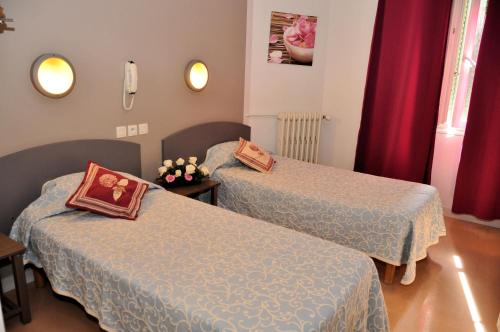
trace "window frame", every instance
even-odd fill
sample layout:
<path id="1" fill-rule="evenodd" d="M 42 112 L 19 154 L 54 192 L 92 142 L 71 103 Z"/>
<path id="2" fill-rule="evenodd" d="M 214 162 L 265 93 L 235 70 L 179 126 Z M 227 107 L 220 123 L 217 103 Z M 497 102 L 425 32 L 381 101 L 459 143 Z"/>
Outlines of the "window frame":
<path id="1" fill-rule="evenodd" d="M 448 35 L 445 64 L 440 99 L 438 122 L 438 132 L 455 135 L 463 135 L 465 129 L 466 123 L 463 119 L 463 114 L 468 107 L 470 96 L 469 90 L 473 79 L 473 71 L 475 66 L 475 62 L 473 56 L 480 9 L 482 0 L 454 0 L 453 2 Z"/>

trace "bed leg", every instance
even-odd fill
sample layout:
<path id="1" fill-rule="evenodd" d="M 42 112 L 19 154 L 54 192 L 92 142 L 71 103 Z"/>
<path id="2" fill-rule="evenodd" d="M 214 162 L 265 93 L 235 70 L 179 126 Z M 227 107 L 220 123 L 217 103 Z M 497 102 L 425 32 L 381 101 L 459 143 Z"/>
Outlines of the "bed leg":
<path id="1" fill-rule="evenodd" d="M 45 275 L 44 271 L 43 270 L 39 268 L 34 267 L 32 268 L 33 272 L 35 285 L 36 288 L 44 288 L 46 284 Z"/>
<path id="2" fill-rule="evenodd" d="M 383 281 L 387 284 L 392 284 L 394 279 L 396 268 L 396 266 L 388 263 L 386 263 L 385 268 Z"/>

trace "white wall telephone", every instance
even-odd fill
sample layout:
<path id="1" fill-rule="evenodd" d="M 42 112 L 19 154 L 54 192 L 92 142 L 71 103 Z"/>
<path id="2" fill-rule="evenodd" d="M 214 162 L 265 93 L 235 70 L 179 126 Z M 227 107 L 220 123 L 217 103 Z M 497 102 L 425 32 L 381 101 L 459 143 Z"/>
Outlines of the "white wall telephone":
<path id="1" fill-rule="evenodd" d="M 137 66 L 133 61 L 129 61 L 125 63 L 125 76 L 124 80 L 123 103 L 123 108 L 128 111 L 132 109 L 136 91 L 137 93 Z M 127 94 L 131 99 L 128 106 L 126 100 L 127 98 Z"/>

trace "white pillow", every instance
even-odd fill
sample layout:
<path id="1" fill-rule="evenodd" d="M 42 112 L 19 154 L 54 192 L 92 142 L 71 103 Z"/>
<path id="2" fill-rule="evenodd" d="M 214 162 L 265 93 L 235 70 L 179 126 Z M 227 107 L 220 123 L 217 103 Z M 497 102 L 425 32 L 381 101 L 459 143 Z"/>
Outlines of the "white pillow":
<path id="1" fill-rule="evenodd" d="M 231 142 L 226 142 L 215 145 L 208 149 L 206 159 L 200 167 L 204 166 L 208 168 L 211 175 L 216 169 L 224 167 L 230 167 L 240 165 L 242 164 L 235 158 L 233 153 L 239 145 L 239 141 L 229 141 Z"/>

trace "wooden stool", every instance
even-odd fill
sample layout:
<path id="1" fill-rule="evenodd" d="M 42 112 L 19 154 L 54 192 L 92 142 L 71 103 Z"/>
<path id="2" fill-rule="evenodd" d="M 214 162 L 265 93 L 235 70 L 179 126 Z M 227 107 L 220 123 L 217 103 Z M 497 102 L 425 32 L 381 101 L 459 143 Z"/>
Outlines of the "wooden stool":
<path id="1" fill-rule="evenodd" d="M 24 268 L 22 256 L 26 249 L 23 245 L 11 239 L 4 234 L 0 233 L 0 260 L 9 259 L 12 265 L 15 284 L 15 288 L 17 300 L 17 304 L 13 302 L 3 295 L 3 289 L 1 296 L 2 306 L 4 310 L 4 317 L 7 319 L 20 314 L 20 321 L 25 324 L 31 322 L 31 314 L 27 288 Z"/>

